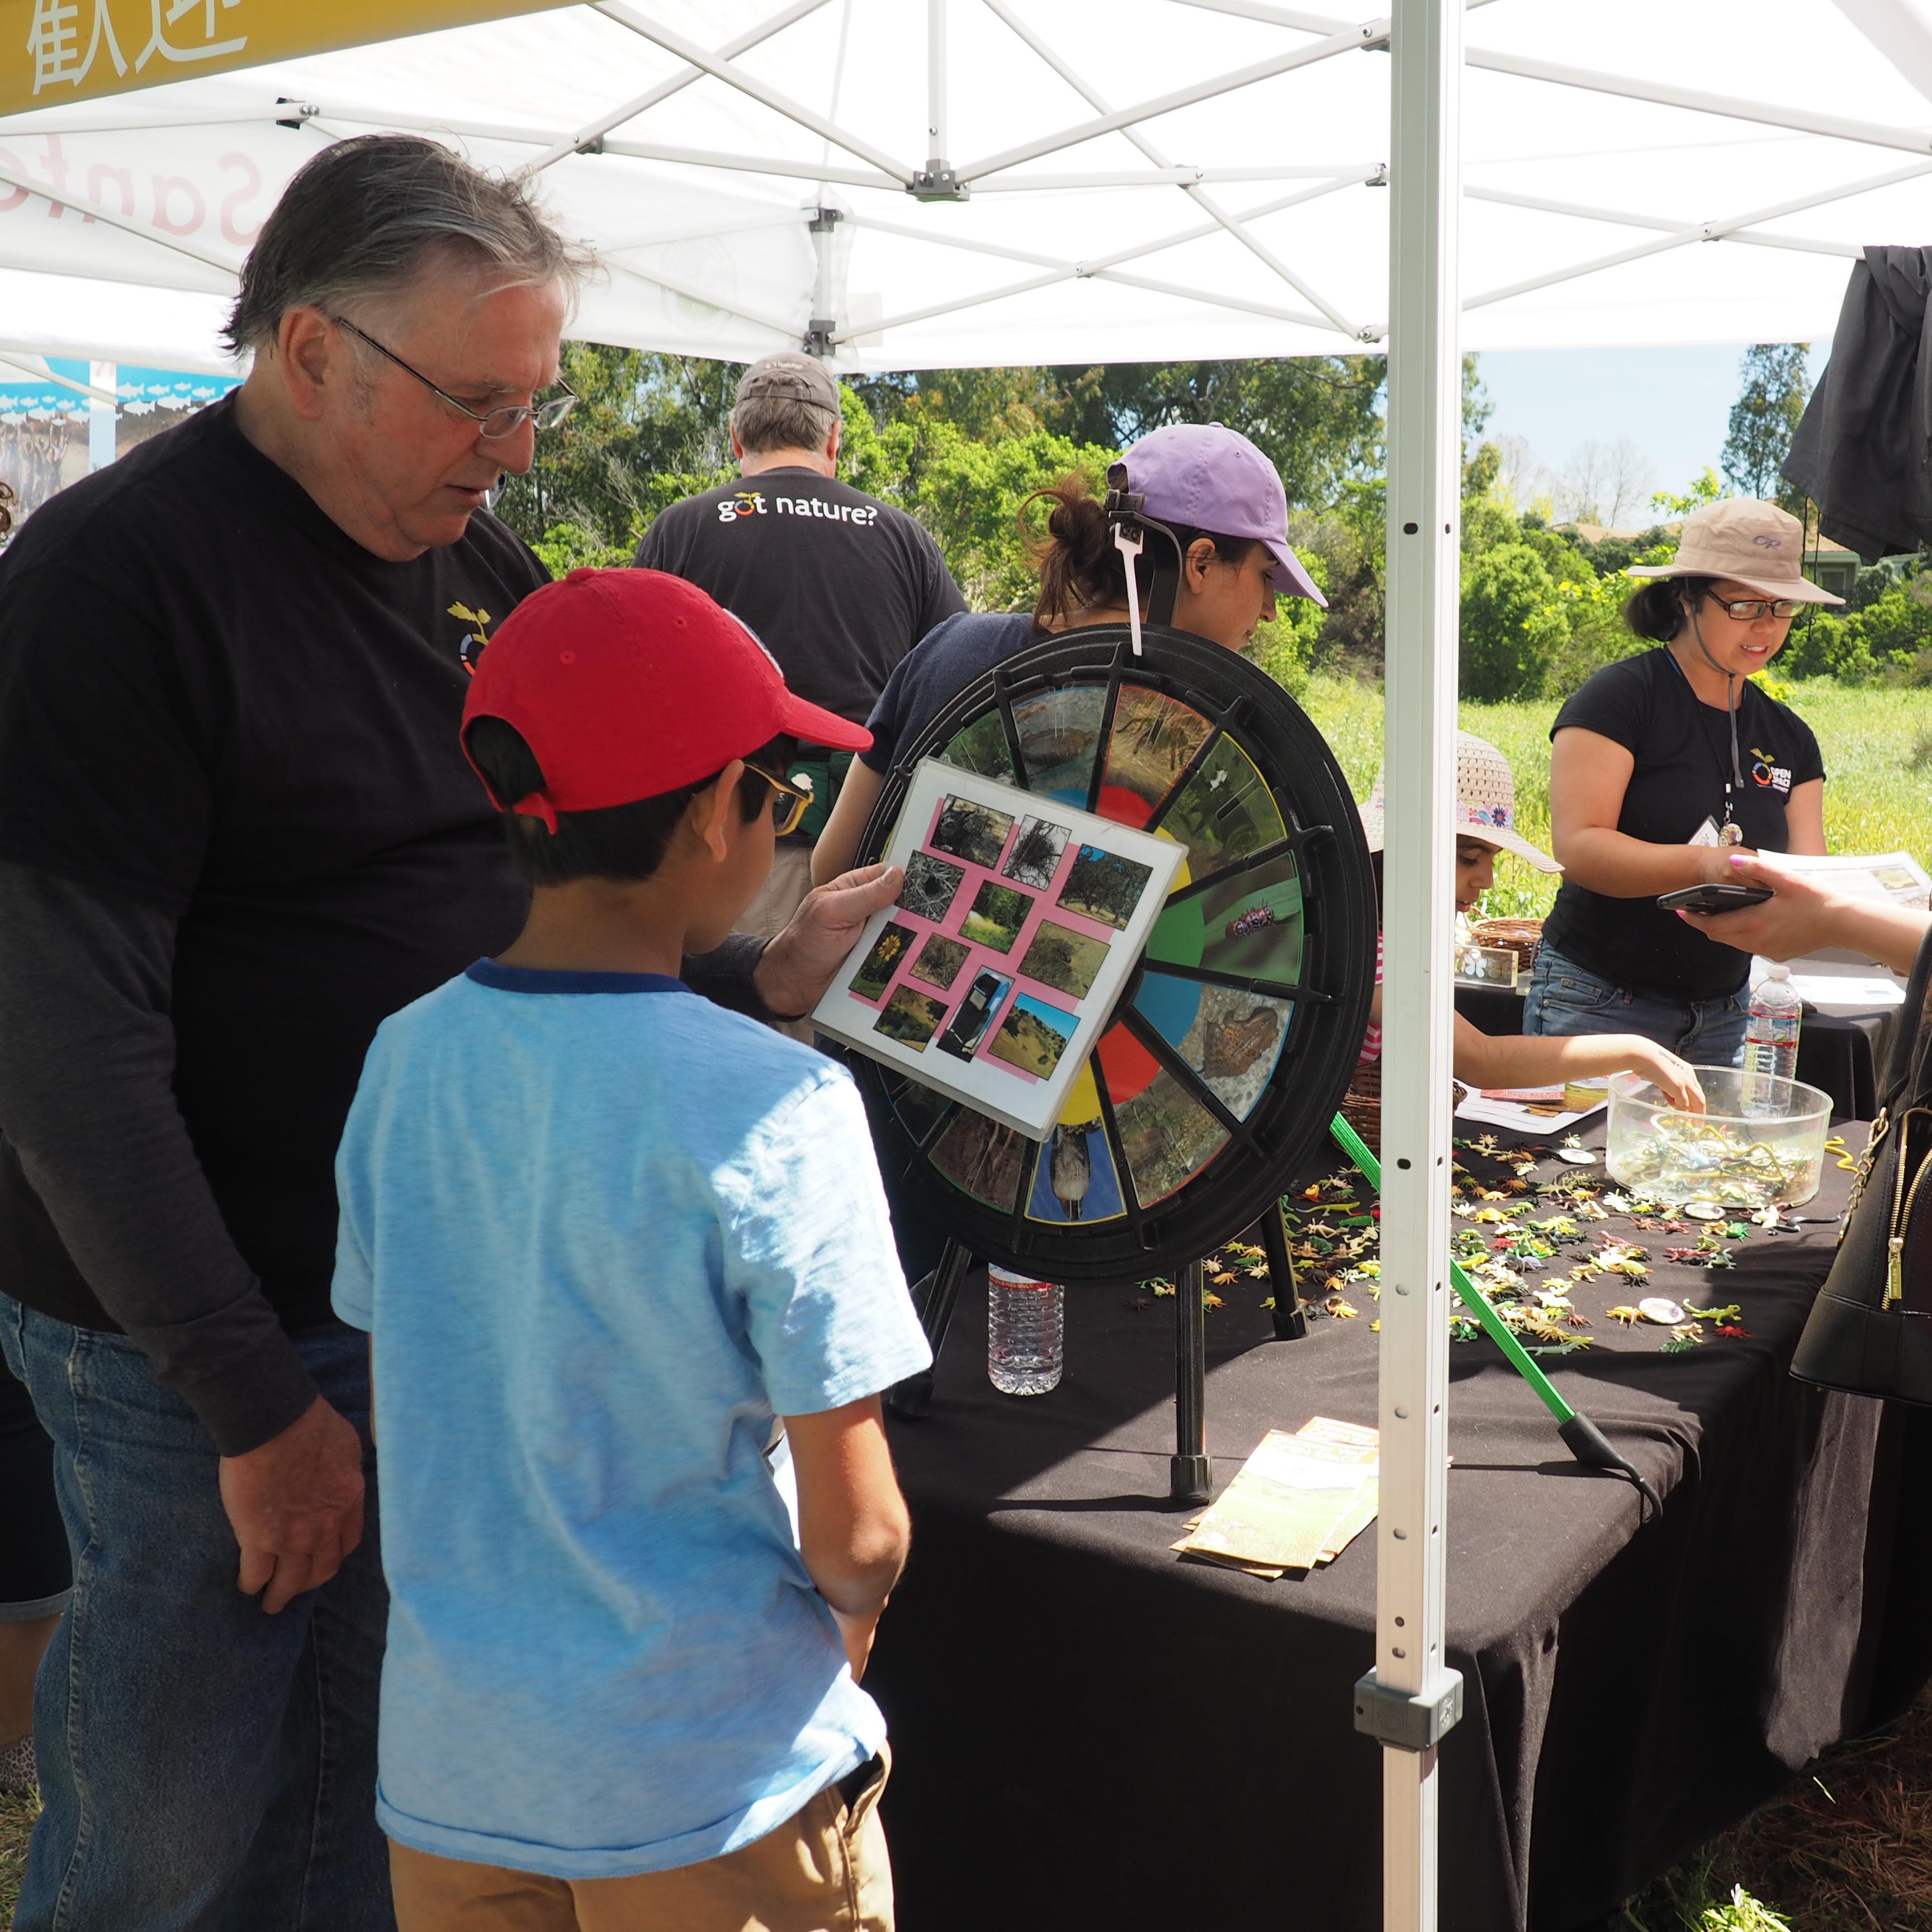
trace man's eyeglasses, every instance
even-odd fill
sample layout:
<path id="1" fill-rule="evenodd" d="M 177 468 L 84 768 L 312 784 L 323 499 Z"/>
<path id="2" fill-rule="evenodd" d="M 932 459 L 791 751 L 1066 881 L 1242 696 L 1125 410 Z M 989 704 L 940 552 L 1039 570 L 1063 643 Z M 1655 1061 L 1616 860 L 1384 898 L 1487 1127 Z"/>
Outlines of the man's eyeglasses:
<path id="1" fill-rule="evenodd" d="M 481 413 L 458 400 L 356 325 L 344 317 L 334 316 L 331 320 L 424 385 L 454 410 L 477 423 L 482 439 L 502 440 L 514 435 L 527 418 L 538 431 L 553 428 L 566 418 L 580 399 L 561 382 L 556 386 L 563 393 L 533 404 L 502 406 Z"/>
<path id="2" fill-rule="evenodd" d="M 1710 596 L 1710 599 L 1734 620 L 1741 622 L 1753 622 L 1768 615 L 1781 620 L 1793 618 L 1800 608 L 1797 601 L 1787 598 L 1774 599 L 1749 598 L 1727 600 Z"/>
<path id="3" fill-rule="evenodd" d="M 814 793 L 811 781 L 802 775 L 788 782 L 748 761 L 746 767 L 772 787 L 775 794 L 774 822 L 776 836 L 782 838 L 795 831 L 814 802 Z"/>

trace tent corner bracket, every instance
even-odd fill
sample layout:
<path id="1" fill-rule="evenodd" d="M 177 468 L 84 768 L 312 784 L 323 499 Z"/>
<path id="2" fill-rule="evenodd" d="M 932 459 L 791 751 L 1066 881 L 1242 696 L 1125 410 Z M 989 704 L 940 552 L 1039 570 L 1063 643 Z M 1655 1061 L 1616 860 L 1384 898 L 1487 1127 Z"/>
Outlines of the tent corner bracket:
<path id="1" fill-rule="evenodd" d="M 1463 1715 L 1464 1678 L 1460 1672 L 1445 1667 L 1434 1673 L 1429 1687 L 1414 1694 L 1380 1684 L 1372 1670 L 1358 1681 L 1354 1688 L 1354 1727 L 1384 1745 L 1417 1753 L 1432 1749 Z"/>
<path id="2" fill-rule="evenodd" d="M 908 194 L 920 202 L 944 201 L 963 202 L 970 199 L 970 183 L 962 181 L 951 164 L 935 158 L 914 174 L 906 184 Z"/>

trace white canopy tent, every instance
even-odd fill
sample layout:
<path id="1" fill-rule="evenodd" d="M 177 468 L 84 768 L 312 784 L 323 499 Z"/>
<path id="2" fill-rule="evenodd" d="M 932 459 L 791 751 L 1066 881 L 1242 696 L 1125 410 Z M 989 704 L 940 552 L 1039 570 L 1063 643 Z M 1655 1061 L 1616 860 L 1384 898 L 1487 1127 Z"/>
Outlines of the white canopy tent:
<path id="1" fill-rule="evenodd" d="M 610 276 L 586 296 L 577 328 L 599 340 L 738 358 L 801 341 L 817 320 L 836 362 L 856 368 L 1322 353 L 1379 346 L 1388 330 L 1388 20 L 1355 20 L 1244 0 L 609 0 L 25 114 L 0 122 L 0 348 L 199 369 L 221 367 L 215 327 L 232 271 L 281 182 L 334 136 L 385 126 L 440 132 L 488 164 L 538 171 L 557 215 L 604 248 Z M 1932 176 L 1931 113 L 1906 72 L 1932 86 L 1932 32 L 1913 0 L 1630 0 L 1612 10 L 1578 0 L 1480 0 L 1469 17 L 1461 279 L 1467 348 L 1816 338 L 1830 332 L 1848 259 L 1865 240 L 1910 238 Z"/>
<path id="2" fill-rule="evenodd" d="M 1361 22 L 1242 0 L 610 0 L 0 120 L 0 350 L 221 370 L 217 329 L 236 266 L 280 185 L 328 140 L 382 127 L 442 134 L 484 164 L 536 172 L 561 223 L 598 243 L 610 274 L 584 298 L 575 332 L 613 343 L 739 359 L 802 342 L 851 369 L 1389 352 L 1388 1058 L 1426 1077 L 1399 1083 L 1386 1102 L 1376 1690 L 1360 1699 L 1385 1737 L 1385 1925 L 1414 1932 L 1436 1924 L 1436 1739 L 1456 1705 L 1443 1654 L 1449 1048 L 1449 845 L 1455 698 L 1460 349 L 1820 338 L 1832 331 L 1849 262 L 1865 242 L 1918 240 L 1932 201 L 1932 25 L 1916 0 L 1628 0 L 1611 11 L 1576 0 L 1396 0 L 1394 16 Z"/>

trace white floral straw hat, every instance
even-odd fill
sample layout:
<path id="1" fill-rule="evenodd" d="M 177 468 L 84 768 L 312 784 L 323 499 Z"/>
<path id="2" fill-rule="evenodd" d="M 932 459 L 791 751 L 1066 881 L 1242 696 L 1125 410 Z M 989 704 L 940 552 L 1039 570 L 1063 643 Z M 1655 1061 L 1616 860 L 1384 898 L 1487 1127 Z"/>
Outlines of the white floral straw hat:
<path id="1" fill-rule="evenodd" d="M 1494 746 L 1467 732 L 1458 731 L 1455 830 L 1459 836 L 1474 838 L 1511 852 L 1544 872 L 1556 873 L 1562 869 L 1559 863 L 1514 831 L 1514 778 L 1506 758 Z M 1368 802 L 1358 808 L 1370 851 L 1379 852 L 1384 848 L 1384 773 L 1378 772 Z"/>

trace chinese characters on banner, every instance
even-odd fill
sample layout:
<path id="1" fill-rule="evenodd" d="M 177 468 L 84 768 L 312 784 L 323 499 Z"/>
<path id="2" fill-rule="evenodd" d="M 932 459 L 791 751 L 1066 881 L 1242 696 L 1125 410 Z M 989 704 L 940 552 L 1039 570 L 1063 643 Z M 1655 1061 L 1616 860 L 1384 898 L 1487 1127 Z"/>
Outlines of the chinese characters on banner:
<path id="1" fill-rule="evenodd" d="M 98 60 L 110 61 L 117 78 L 127 77 L 130 63 L 123 54 L 108 0 L 34 0 L 26 46 L 32 62 L 32 91 L 37 96 L 63 83 L 77 89 L 88 80 Z M 241 53 L 248 46 L 246 34 L 218 38 L 217 15 L 240 8 L 244 0 L 148 0 L 149 17 L 147 38 L 133 59 L 133 71 L 140 75 L 154 58 L 178 63 L 204 62 Z M 83 10 L 90 16 L 85 46 L 80 39 Z M 178 43 L 168 38 L 183 20 Z"/>
<path id="2" fill-rule="evenodd" d="M 548 10 L 560 0 L 336 0 L 325 8 L 313 0 L 0 0 L 0 116 L 83 98 L 96 98 L 210 71 L 255 66 L 265 62 L 390 39 L 476 21 Z"/>

